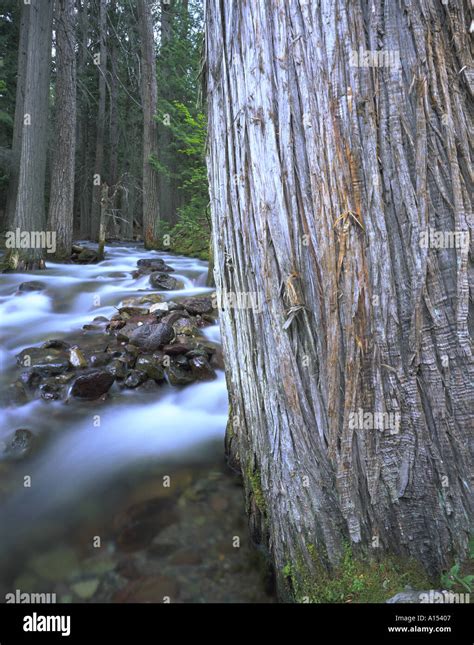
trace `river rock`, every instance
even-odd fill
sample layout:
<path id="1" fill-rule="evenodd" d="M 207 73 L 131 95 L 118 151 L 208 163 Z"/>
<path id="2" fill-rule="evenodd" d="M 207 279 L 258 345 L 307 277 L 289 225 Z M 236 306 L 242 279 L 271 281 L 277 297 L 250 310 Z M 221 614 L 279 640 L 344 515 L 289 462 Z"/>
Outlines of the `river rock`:
<path id="1" fill-rule="evenodd" d="M 171 356 L 182 354 L 186 354 L 193 349 L 193 345 L 186 343 L 172 343 L 174 344 L 165 345 L 163 348 L 164 353 Z"/>
<path id="2" fill-rule="evenodd" d="M 130 306 L 124 306 L 119 309 L 119 313 L 122 318 L 130 318 L 136 316 L 146 316 L 150 311 L 149 309 L 144 307 Z"/>
<path id="3" fill-rule="evenodd" d="M 84 368 L 88 366 L 88 363 L 81 349 L 77 346 L 73 346 L 69 351 L 69 361 L 73 367 L 80 368 Z"/>
<path id="4" fill-rule="evenodd" d="M 90 359 L 90 364 L 95 367 L 102 367 L 106 365 L 111 361 L 112 357 L 110 353 L 106 352 L 99 352 L 91 355 Z"/>
<path id="5" fill-rule="evenodd" d="M 77 255 L 76 261 L 82 264 L 87 264 L 94 263 L 98 262 L 99 257 L 97 252 L 92 249 L 83 248 Z"/>
<path id="6" fill-rule="evenodd" d="M 114 375 L 109 372 L 111 371 L 100 370 L 96 370 L 78 377 L 73 383 L 71 391 L 71 395 L 79 399 L 92 400 L 99 398 L 109 390 L 115 379 Z"/>
<path id="7" fill-rule="evenodd" d="M 158 303 L 151 305 L 149 310 L 151 312 L 149 313 L 164 312 L 162 313 L 170 311 L 169 310 L 169 306 L 167 302 L 161 302 L 163 303 Z"/>
<path id="8" fill-rule="evenodd" d="M 126 376 L 128 371 L 128 367 L 126 362 L 118 358 L 114 358 L 107 366 L 106 369 L 113 377 L 120 380 L 126 378 Z"/>
<path id="9" fill-rule="evenodd" d="M 190 315 L 183 311 L 175 311 L 168 313 L 161 321 L 171 325 L 172 325 L 177 321 L 184 317 L 188 318 L 189 316 Z"/>
<path id="10" fill-rule="evenodd" d="M 30 281 L 22 283 L 18 286 L 18 291 L 21 292 L 42 291 L 46 289 L 46 285 L 42 282 L 38 281 Z"/>
<path id="11" fill-rule="evenodd" d="M 214 312 L 213 303 L 212 298 L 207 296 L 192 296 L 181 301 L 184 307 L 189 313 L 193 315 L 200 314 L 210 314 Z"/>
<path id="12" fill-rule="evenodd" d="M 191 319 L 183 317 L 179 317 L 178 319 L 173 322 L 173 328 L 177 336 L 178 335 L 192 336 L 199 333 L 198 329 L 191 320 Z"/>
<path id="13" fill-rule="evenodd" d="M 136 362 L 136 369 L 146 373 L 150 379 L 157 381 L 162 381 L 165 377 L 165 373 L 159 358 L 153 355 L 149 354 L 144 354 L 139 356 Z"/>
<path id="14" fill-rule="evenodd" d="M 26 456 L 31 452 L 35 437 L 33 433 L 30 430 L 21 428 L 16 430 L 7 442 L 5 449 L 5 454 L 10 458 L 15 459 L 19 459 Z"/>
<path id="15" fill-rule="evenodd" d="M 60 374 L 68 370 L 70 367 L 68 356 L 64 350 L 46 348 L 30 347 L 23 350 L 16 356 L 17 364 L 21 367 L 29 368 L 33 371 L 41 376 L 47 376 Z"/>
<path id="16" fill-rule="evenodd" d="M 70 343 L 67 342 L 61 339 L 50 339 L 42 344 L 41 347 L 43 349 L 64 349 L 66 350 L 70 348 Z"/>
<path id="17" fill-rule="evenodd" d="M 64 391 L 64 387 L 58 384 L 54 383 L 45 383 L 40 386 L 40 395 L 43 400 L 49 401 L 54 400 L 58 400 L 62 398 Z"/>
<path id="18" fill-rule="evenodd" d="M 169 381 L 172 385 L 186 385 L 195 382 L 197 377 L 190 369 L 186 369 L 181 366 L 174 360 L 169 366 L 167 370 L 167 374 Z"/>
<path id="19" fill-rule="evenodd" d="M 135 388 L 142 384 L 148 379 L 148 375 L 144 372 L 140 370 L 132 370 L 128 373 L 124 382 L 125 386 L 129 388 Z"/>
<path id="20" fill-rule="evenodd" d="M 166 273 L 155 272 L 150 274 L 149 280 L 152 287 L 158 290 L 174 290 L 179 288 L 179 282 L 174 278 Z"/>
<path id="21" fill-rule="evenodd" d="M 168 272 L 173 272 L 174 268 L 166 264 L 162 258 L 146 258 L 138 260 L 137 265 L 140 269 L 144 269 L 153 271 Z"/>
<path id="22" fill-rule="evenodd" d="M 192 372 L 198 380 L 205 381 L 213 380 L 218 377 L 206 358 L 202 356 L 194 356 L 189 362 Z"/>
<path id="23" fill-rule="evenodd" d="M 132 332 L 130 336 L 130 343 L 147 351 L 153 351 L 170 342 L 174 336 L 174 331 L 172 326 L 165 323 L 158 323 L 156 324 L 146 324 L 139 327 Z"/>
<path id="24" fill-rule="evenodd" d="M 119 549 L 128 552 L 132 552 L 146 547 L 159 532 L 167 526 L 177 521 L 179 516 L 176 509 L 176 505 L 173 500 L 164 498 L 153 498 L 133 505 L 120 513 L 115 517 L 113 522 L 116 533 L 116 542 Z"/>

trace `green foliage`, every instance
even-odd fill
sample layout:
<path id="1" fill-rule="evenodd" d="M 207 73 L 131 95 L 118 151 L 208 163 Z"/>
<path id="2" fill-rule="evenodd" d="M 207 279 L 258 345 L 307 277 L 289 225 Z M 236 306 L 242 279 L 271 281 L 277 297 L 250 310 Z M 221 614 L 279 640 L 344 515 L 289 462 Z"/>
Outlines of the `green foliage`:
<path id="1" fill-rule="evenodd" d="M 469 561 L 462 565 L 458 561 L 446 572 L 444 572 L 441 578 L 441 582 L 444 589 L 462 592 L 472 593 L 474 590 L 474 576 L 472 573 L 474 561 L 474 537 L 471 536 L 469 543 Z"/>
<path id="2" fill-rule="evenodd" d="M 287 562 L 281 571 L 297 601 L 319 603 L 349 603 L 353 602 L 370 603 L 379 603 L 401 591 L 408 585 L 414 588 L 429 588 L 430 582 L 417 563 L 387 556 L 380 560 L 359 558 L 355 557 L 349 545 L 345 545 L 343 555 L 336 569 L 330 572 L 322 563 L 326 558 L 323 553 L 319 556 L 315 545 L 307 544 L 307 551 L 314 566 L 310 567 L 302 556 L 295 562 Z"/>

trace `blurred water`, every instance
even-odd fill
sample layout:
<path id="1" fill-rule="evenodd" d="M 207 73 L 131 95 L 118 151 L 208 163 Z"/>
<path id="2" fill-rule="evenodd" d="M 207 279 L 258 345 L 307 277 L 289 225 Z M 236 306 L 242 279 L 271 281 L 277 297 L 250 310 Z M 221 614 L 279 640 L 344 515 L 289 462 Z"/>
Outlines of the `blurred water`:
<path id="1" fill-rule="evenodd" d="M 3 408 L 0 412 L 0 442 L 7 439 L 16 428 L 26 427 L 43 440 L 33 457 L 8 467 L 8 492 L 0 498 L 0 549 L 6 557 L 12 544 L 30 539 L 28 532 L 33 525 L 40 532 L 41 520 L 53 517 L 57 528 L 67 524 L 83 501 L 95 491 L 101 491 L 100 503 L 105 509 L 114 495 L 114 481 L 126 479 L 139 464 L 151 464 L 153 468 L 211 460 L 221 452 L 228 408 L 224 376 L 220 372 L 217 380 L 178 388 L 164 385 L 151 392 L 121 391 L 114 385 L 107 401 L 90 403 L 33 401 L 21 406 Z M 162 258 L 175 269 L 173 276 L 182 282 L 184 289 L 174 292 L 162 292 L 168 301 L 176 296 L 203 294 L 212 291 L 204 285 L 208 264 L 199 260 L 146 251 L 137 246 L 106 246 L 106 260 L 96 265 L 48 264 L 47 271 L 25 274 L 3 274 L 0 281 L 0 333 L 2 340 L 2 386 L 10 383 L 15 372 L 15 355 L 23 348 L 80 332 L 82 325 L 99 315 L 111 316 L 125 297 L 144 294 L 149 288 L 148 276 L 135 280 L 130 275 L 140 258 L 155 256 Z M 19 283 L 38 279 L 46 285 L 46 291 L 17 293 Z M 205 329 L 205 337 L 219 343 L 218 325 Z M 31 476 L 32 488 L 24 488 L 24 475 Z M 100 427 L 96 421 L 96 415 L 100 415 Z"/>

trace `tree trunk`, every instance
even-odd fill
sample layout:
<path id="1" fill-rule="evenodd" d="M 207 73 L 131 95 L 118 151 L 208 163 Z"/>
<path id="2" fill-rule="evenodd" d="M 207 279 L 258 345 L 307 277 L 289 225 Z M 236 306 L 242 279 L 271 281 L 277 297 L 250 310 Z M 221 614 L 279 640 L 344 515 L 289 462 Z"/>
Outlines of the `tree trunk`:
<path id="1" fill-rule="evenodd" d="M 107 13 L 106 4 L 106 0 L 100 0 L 99 7 L 99 15 L 100 63 L 97 67 L 99 76 L 99 101 L 97 119 L 96 144 L 94 170 L 94 177 L 92 190 L 91 221 L 91 239 L 98 241 L 100 218 L 101 185 L 103 179 L 102 175 L 104 168 L 104 145 L 105 123 L 106 101 L 106 82 L 107 62 L 106 31 L 107 27 L 106 18 Z"/>
<path id="2" fill-rule="evenodd" d="M 70 257 L 73 237 L 73 220 L 75 169 L 76 121 L 76 61 L 75 47 L 76 41 L 74 0 L 56 0 L 56 41 L 57 63 L 56 98 L 56 148 L 53 157 L 48 225 L 48 229 L 56 232 L 56 259 L 64 259 Z"/>
<path id="3" fill-rule="evenodd" d="M 7 192 L 6 207 L 5 211 L 6 215 L 5 219 L 8 229 L 12 229 L 15 212 L 18 187 L 19 170 L 23 124 L 24 118 L 24 101 L 27 55 L 28 37 L 30 5 L 22 4 L 21 9 L 20 34 L 19 46 L 17 80 L 14 121 L 12 147 L 9 159 L 9 176 Z"/>
<path id="4" fill-rule="evenodd" d="M 150 157 L 157 152 L 157 124 L 154 118 L 157 110 L 157 87 L 155 61 L 155 50 L 153 30 L 153 18 L 150 3 L 145 0 L 137 0 L 141 48 L 141 61 L 142 65 L 141 74 L 142 97 L 144 122 L 143 131 L 143 235 L 146 248 L 156 248 L 159 244 L 159 203 L 158 176 L 150 163 Z"/>
<path id="5" fill-rule="evenodd" d="M 16 270 L 28 270 L 44 267 L 44 248 L 41 247 L 40 238 L 33 237 L 31 233 L 45 233 L 45 212 L 44 199 L 47 141 L 47 129 L 52 27 L 53 0 L 31 0 L 28 36 L 24 99 L 23 106 L 24 111 L 20 153 L 18 187 L 13 228 L 27 234 L 26 238 L 27 248 L 13 248 L 9 250 L 7 262 L 10 268 Z"/>
<path id="6" fill-rule="evenodd" d="M 337 563 L 347 540 L 358 557 L 389 553 L 416 558 L 433 576 L 467 551 L 471 505 L 468 488 L 471 477 L 468 436 L 473 420 L 472 398 L 473 368 L 468 336 L 468 248 L 424 248 L 422 233 L 430 228 L 467 233 L 470 224 L 469 165 L 468 2 L 443 4 L 433 0 L 394 2 L 352 0 L 233 2 L 208 1 L 206 46 L 208 67 L 209 165 L 217 289 L 221 304 L 220 319 L 233 417 L 227 437 L 228 450 L 243 472 L 253 535 L 270 548 L 281 594 L 311 597 L 311 582 L 321 562 L 329 569 Z M 368 59 L 365 50 L 386 52 Z"/>
<path id="7" fill-rule="evenodd" d="M 162 1 L 160 2 L 161 8 L 161 36 L 160 49 L 164 52 L 164 56 L 161 62 L 163 79 L 173 72 L 168 69 L 169 65 L 169 54 L 167 50 L 169 46 L 172 36 L 172 25 L 173 15 L 171 3 Z M 177 223 L 173 207 L 172 188 L 172 179 L 166 174 L 162 173 L 159 177 L 159 195 L 160 215 L 162 219 L 171 224 Z M 171 134 L 170 127 L 164 123 L 160 123 L 158 129 L 160 160 L 163 164 L 169 156 L 169 147 L 172 139 Z M 160 89 L 160 98 L 167 100 L 171 100 L 166 82 Z"/>
<path id="8" fill-rule="evenodd" d="M 91 174 L 89 170 L 89 118 L 89 98 L 84 90 L 78 95 L 78 134 L 77 138 L 78 156 L 78 168 L 76 172 L 77 184 L 77 206 L 79 213 L 79 234 L 82 239 L 90 237 L 91 227 L 90 220 L 91 198 Z M 77 74 L 80 83 L 83 79 L 86 67 L 86 61 L 88 54 L 89 21 L 87 0 L 78 0 L 78 22 L 80 33 L 80 46 L 78 55 Z"/>

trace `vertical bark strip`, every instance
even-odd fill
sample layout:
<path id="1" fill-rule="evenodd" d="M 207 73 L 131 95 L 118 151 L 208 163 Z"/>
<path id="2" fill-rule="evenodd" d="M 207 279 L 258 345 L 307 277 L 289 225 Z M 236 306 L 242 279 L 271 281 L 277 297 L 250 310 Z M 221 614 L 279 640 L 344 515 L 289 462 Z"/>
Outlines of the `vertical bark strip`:
<path id="1" fill-rule="evenodd" d="M 19 166 L 18 186 L 13 227 L 29 234 L 38 231 L 45 231 L 45 213 L 44 196 L 47 146 L 47 127 L 52 25 L 53 0 L 32 0 L 29 9 L 29 19 L 23 109 Z M 29 248 L 14 249 L 9 255 L 9 265 L 15 269 L 31 269 L 43 267 L 43 248 Z"/>
<path id="2" fill-rule="evenodd" d="M 99 99 L 97 119 L 96 144 L 94 170 L 94 180 L 92 191 L 92 199 L 90 221 L 91 230 L 90 234 L 92 239 L 97 241 L 99 236 L 100 214 L 101 186 L 96 179 L 99 175 L 101 184 L 103 179 L 102 175 L 104 168 L 104 147 L 105 125 L 106 99 L 107 45 L 106 47 L 107 13 L 106 0 L 99 0 L 99 33 L 100 45 L 99 49 L 100 57 L 100 63 L 97 67 L 99 78 Z"/>
<path id="3" fill-rule="evenodd" d="M 416 558 L 432 575 L 466 553 L 472 508 L 468 490 L 472 473 L 468 439 L 473 422 L 473 363 L 468 337 L 468 248 L 425 249 L 419 240 L 428 227 L 442 231 L 472 231 L 469 134 L 471 128 L 468 2 L 329 0 L 314 1 L 278 0 L 236 2 L 206 1 L 209 126 L 209 167 L 217 291 L 224 300 L 220 317 L 232 413 L 226 446 L 243 471 L 253 534 L 270 548 L 282 590 L 283 566 L 298 560 L 312 573 L 314 552 L 328 567 L 337 562 L 346 539 L 358 553 L 392 553 Z M 352 427 L 351 415 L 359 410 L 400 414 L 400 432 Z M 363 66 L 354 64 L 354 50 L 399 51 L 400 65 Z M 254 293 L 262 308 L 227 306 L 226 294 Z M 381 546 L 371 548 L 375 536 Z"/>
<path id="4" fill-rule="evenodd" d="M 19 172 L 22 133 L 24 117 L 24 102 L 27 56 L 28 34 L 30 9 L 30 5 L 22 4 L 21 8 L 20 35 L 18 55 L 17 85 L 16 87 L 15 108 L 13 132 L 11 161 L 6 203 L 6 218 L 7 228 L 11 230 L 15 214 Z"/>
<path id="5" fill-rule="evenodd" d="M 158 245 L 159 225 L 159 181 L 158 176 L 150 163 L 151 156 L 157 153 L 157 124 L 155 118 L 157 110 L 157 85 L 155 59 L 155 49 L 153 29 L 153 18 L 150 3 L 145 0 L 138 0 L 138 15 L 141 46 L 141 59 L 142 65 L 141 76 L 143 111 L 144 120 L 143 131 L 143 235 L 146 248 L 153 248 Z"/>
<path id="6" fill-rule="evenodd" d="M 49 207 L 48 228 L 57 233 L 57 243 L 56 258 L 61 259 L 69 257 L 71 253 L 73 230 L 73 219 L 75 167 L 76 121 L 76 61 L 75 47 L 76 43 L 74 5 L 74 0 L 56 0 L 56 40 L 57 62 L 56 99 L 56 143 L 53 155 L 51 179 L 51 190 Z"/>

